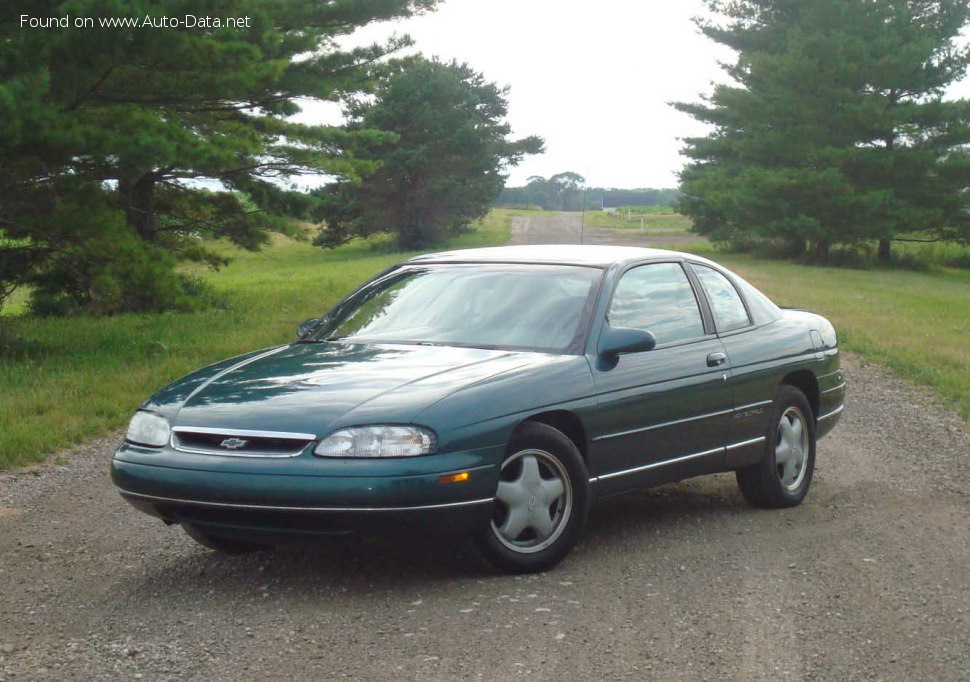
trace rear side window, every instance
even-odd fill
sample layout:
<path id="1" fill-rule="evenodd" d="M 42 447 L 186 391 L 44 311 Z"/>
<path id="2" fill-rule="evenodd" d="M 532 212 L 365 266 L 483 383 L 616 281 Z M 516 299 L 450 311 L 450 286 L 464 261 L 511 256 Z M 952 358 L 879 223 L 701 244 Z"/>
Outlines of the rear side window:
<path id="1" fill-rule="evenodd" d="M 654 263 L 633 268 L 623 275 L 616 287 L 607 320 L 611 326 L 641 329 L 653 333 L 658 344 L 662 344 L 693 339 L 704 335 L 703 322 L 693 290 L 682 267 L 676 263 Z"/>
<path id="2" fill-rule="evenodd" d="M 698 277 L 710 303 L 718 332 L 726 332 L 742 328 L 751 324 L 748 314 L 740 295 L 731 282 L 719 272 L 711 268 L 693 263 L 694 270 Z"/>
<path id="3" fill-rule="evenodd" d="M 748 308 L 755 324 L 760 325 L 767 324 L 779 319 L 782 315 L 780 308 L 776 305 L 762 293 L 752 285 L 740 277 L 735 274 L 734 278 L 748 305 Z"/>

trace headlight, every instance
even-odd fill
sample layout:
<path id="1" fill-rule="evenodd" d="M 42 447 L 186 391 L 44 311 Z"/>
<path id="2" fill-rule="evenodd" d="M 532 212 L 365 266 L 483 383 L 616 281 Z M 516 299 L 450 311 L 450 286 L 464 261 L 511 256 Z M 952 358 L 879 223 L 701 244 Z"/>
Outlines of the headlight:
<path id="1" fill-rule="evenodd" d="M 436 443 L 435 434 L 429 430 L 411 426 L 369 426 L 343 429 L 335 432 L 320 442 L 314 452 L 317 456 L 326 457 L 368 458 L 405 457 L 430 454 L 434 450 Z"/>
<path id="2" fill-rule="evenodd" d="M 168 441 L 170 430 L 169 422 L 161 416 L 145 411 L 137 411 L 131 420 L 125 438 L 128 442 L 154 447 L 161 447 Z"/>

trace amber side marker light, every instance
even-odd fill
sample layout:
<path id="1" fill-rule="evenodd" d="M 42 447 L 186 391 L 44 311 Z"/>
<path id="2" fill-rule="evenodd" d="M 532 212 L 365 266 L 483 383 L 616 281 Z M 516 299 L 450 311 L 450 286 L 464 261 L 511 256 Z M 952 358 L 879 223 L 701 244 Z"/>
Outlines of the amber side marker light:
<path id="1" fill-rule="evenodd" d="M 459 483 L 469 481 L 470 475 L 468 471 L 458 473 L 439 477 L 438 480 L 438 484 Z"/>

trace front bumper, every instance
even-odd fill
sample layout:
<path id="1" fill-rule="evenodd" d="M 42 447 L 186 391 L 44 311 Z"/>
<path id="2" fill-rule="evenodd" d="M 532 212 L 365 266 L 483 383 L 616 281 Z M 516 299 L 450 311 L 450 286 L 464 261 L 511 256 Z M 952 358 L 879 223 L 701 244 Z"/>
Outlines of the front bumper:
<path id="1" fill-rule="evenodd" d="M 406 529 L 428 532 L 471 532 L 488 526 L 504 448 L 499 446 L 457 453 L 414 458 L 363 461 L 325 460 L 308 455 L 281 461 L 260 460 L 179 453 L 169 449 L 153 450 L 124 443 L 111 463 L 111 477 L 123 498 L 138 509 L 170 523 L 187 523 L 223 536 L 273 543 L 307 540 L 324 535 L 396 532 Z M 441 484 L 440 477 L 464 470 L 471 474 L 466 482 Z"/>

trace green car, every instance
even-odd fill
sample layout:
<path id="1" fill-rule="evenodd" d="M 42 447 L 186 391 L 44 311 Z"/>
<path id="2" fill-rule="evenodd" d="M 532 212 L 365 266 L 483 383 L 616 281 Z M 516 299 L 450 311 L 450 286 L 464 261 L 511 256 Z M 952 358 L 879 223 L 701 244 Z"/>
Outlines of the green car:
<path id="1" fill-rule="evenodd" d="M 220 551 L 238 552 L 356 532 L 456 532 L 472 535 L 481 553 L 499 569 L 511 572 L 541 571 L 558 563 L 580 539 L 593 500 L 698 475 L 734 470 L 744 498 L 760 507 L 790 507 L 802 502 L 812 481 L 817 439 L 836 426 L 846 396 L 835 331 L 825 318 L 805 311 L 782 310 L 740 277 L 708 260 L 690 254 L 641 248 L 560 245 L 499 247 L 430 254 L 402 262 L 361 285 L 324 316 L 301 324 L 298 341 L 212 364 L 161 389 L 139 408 L 111 464 L 111 476 L 121 495 L 136 508 L 183 528 L 201 544 Z"/>

